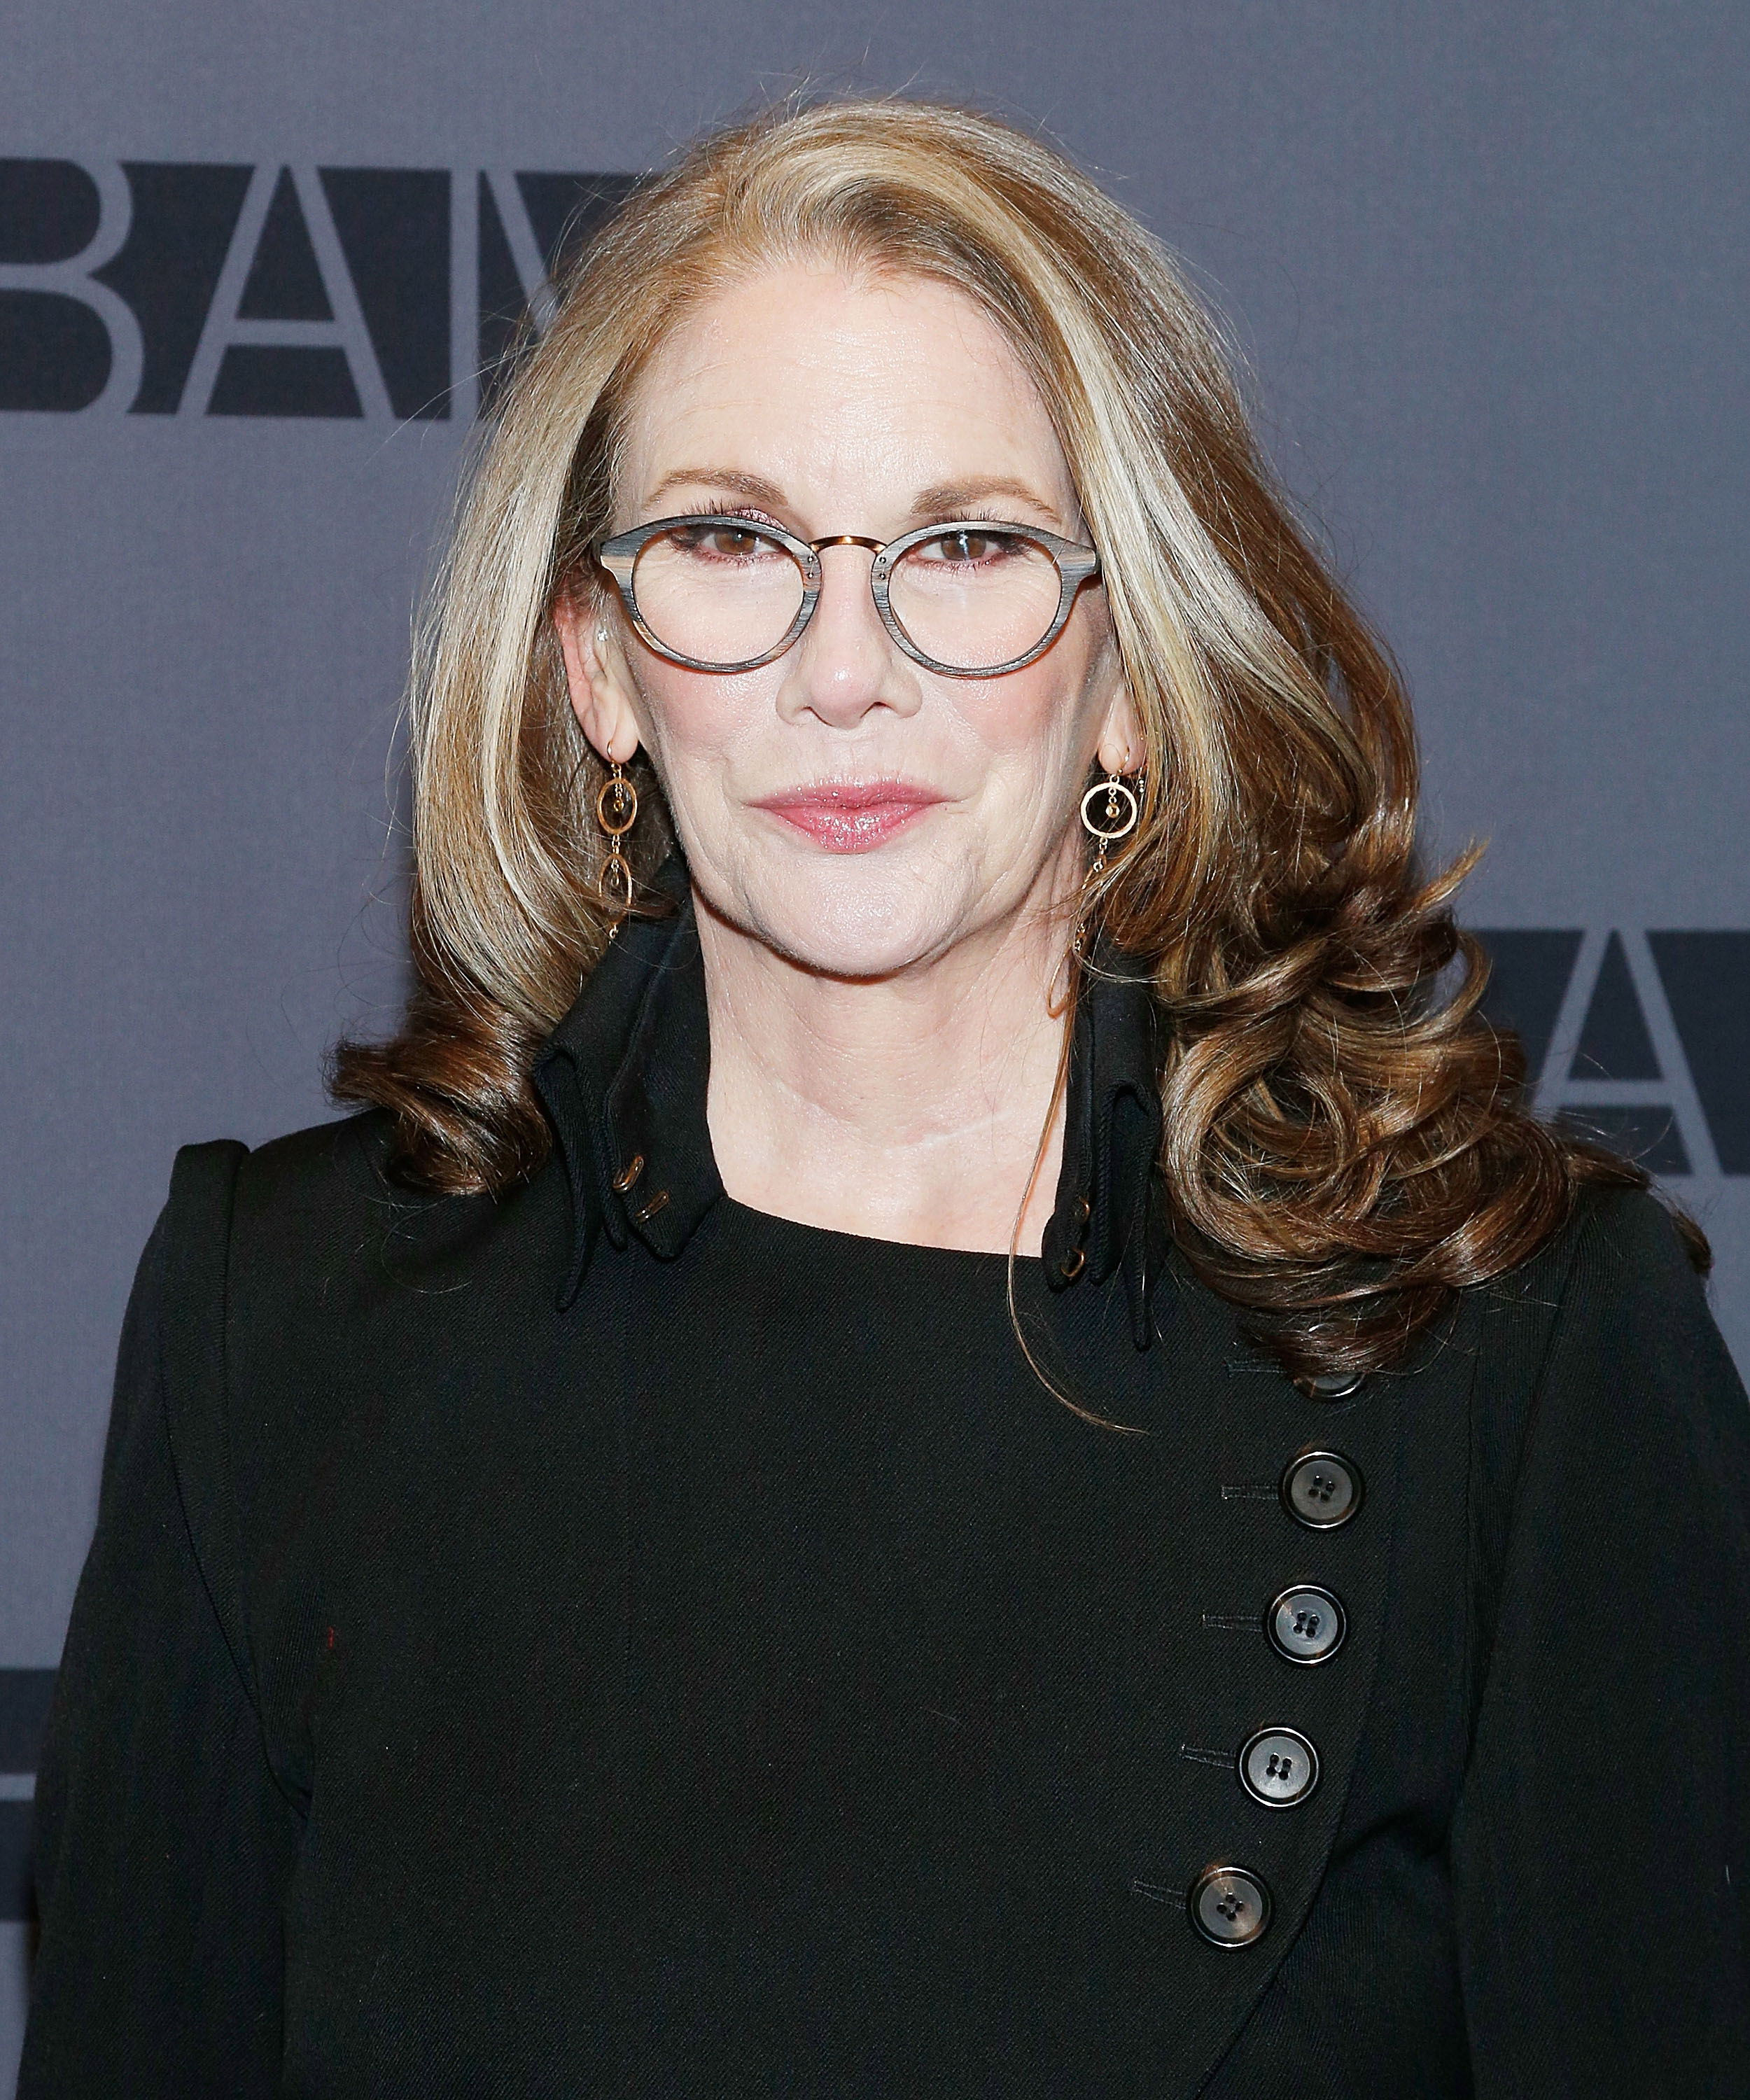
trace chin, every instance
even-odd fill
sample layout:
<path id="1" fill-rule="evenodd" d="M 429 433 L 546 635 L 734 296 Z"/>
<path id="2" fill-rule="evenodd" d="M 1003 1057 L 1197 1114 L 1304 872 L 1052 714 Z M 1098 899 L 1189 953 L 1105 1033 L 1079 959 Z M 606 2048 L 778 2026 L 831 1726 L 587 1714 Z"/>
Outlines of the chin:
<path id="1" fill-rule="evenodd" d="M 967 927 L 973 900 L 966 895 L 967 870 L 949 878 L 940 867 L 921 867 L 901 857 L 878 852 L 853 854 L 812 854 L 805 868 L 787 867 L 770 880 L 749 883 L 726 914 L 769 946 L 805 968 L 835 977 L 860 979 L 890 976 L 942 953 Z"/>
<path id="2" fill-rule="evenodd" d="M 801 966 L 821 974 L 848 979 L 873 979 L 893 976 L 937 955 L 953 945 L 957 929 L 939 909 L 873 914 L 861 908 L 837 909 L 824 898 L 813 908 L 778 909 L 762 915 L 759 933 L 774 948 Z"/>

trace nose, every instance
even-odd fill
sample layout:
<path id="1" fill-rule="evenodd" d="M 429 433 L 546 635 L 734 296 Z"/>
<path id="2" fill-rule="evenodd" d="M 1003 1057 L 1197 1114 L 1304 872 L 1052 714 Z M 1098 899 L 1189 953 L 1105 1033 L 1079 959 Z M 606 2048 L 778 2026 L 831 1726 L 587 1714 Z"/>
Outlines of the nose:
<path id="1" fill-rule="evenodd" d="M 894 645 L 877 611 L 870 586 L 871 555 L 865 543 L 848 539 L 828 543 L 820 549 L 822 583 L 813 615 L 788 661 L 778 703 L 781 716 L 788 721 L 809 712 L 830 727 L 853 728 L 875 708 L 886 707 L 903 716 L 915 713 L 922 696 L 907 659 Z"/>

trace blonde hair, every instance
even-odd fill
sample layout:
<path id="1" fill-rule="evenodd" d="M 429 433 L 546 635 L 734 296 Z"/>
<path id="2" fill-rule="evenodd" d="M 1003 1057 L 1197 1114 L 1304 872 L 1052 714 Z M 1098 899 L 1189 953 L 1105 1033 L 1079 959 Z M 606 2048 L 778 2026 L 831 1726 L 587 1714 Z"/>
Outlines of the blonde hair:
<path id="1" fill-rule="evenodd" d="M 1519 1048 L 1477 1016 L 1484 969 L 1447 907 L 1466 867 L 1426 883 L 1414 862 L 1417 764 L 1408 704 L 1391 663 L 1339 587 L 1262 461 L 1216 328 L 1157 241 L 1056 152 L 1001 122 L 960 108 L 857 99 L 780 111 L 702 140 L 638 190 L 581 257 L 546 333 L 530 343 L 497 402 L 417 646 L 411 686 L 417 990 L 397 1040 L 337 1053 L 335 1092 L 393 1111 L 404 1171 L 440 1189 L 498 1188 L 533 1170 L 550 1140 L 528 1077 L 536 1053 L 603 951 L 602 845 L 591 814 L 603 773 L 571 714 L 551 615 L 558 595 L 599 593 L 590 544 L 608 525 L 628 404 L 654 353 L 689 309 L 749 274 L 805 258 L 941 281 L 978 302 L 1025 364 L 1053 421 L 1104 574 L 1111 621 L 1147 746 L 1147 792 L 1139 830 L 1091 899 L 1112 941 L 1148 968 L 1166 1021 L 1165 1185 L 1175 1237 L 1206 1281 L 1244 1306 L 1290 1370 L 1311 1375 L 1384 1361 L 1463 1286 L 1519 1262 L 1560 1224 L 1579 1180 L 1645 1178 L 1542 1128 L 1522 1108 Z M 662 825 L 642 826 L 645 876 L 669 843 Z M 1461 955 L 1464 982 L 1443 1001 L 1435 980 Z"/>

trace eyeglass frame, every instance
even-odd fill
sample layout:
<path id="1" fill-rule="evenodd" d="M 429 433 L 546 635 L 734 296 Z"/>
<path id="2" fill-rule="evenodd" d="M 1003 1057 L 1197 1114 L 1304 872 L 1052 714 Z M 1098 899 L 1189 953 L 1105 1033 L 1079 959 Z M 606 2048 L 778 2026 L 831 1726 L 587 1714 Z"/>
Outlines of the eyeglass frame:
<path id="1" fill-rule="evenodd" d="M 927 525 L 888 542 L 848 533 L 806 541 L 766 521 L 735 514 L 700 513 L 665 518 L 611 536 L 598 536 L 591 549 L 597 563 L 613 581 L 635 629 L 658 654 L 685 668 L 728 674 L 758 668 L 784 655 L 809 624 L 824 585 L 820 553 L 832 547 L 856 546 L 872 552 L 870 589 L 882 624 L 904 654 L 925 668 L 946 676 L 986 679 L 1022 669 L 1043 655 L 1064 630 L 1082 585 L 1101 575 L 1099 550 L 1034 527 L 986 518 L 950 520 Z M 913 642 L 888 603 L 888 585 L 893 567 L 911 548 L 940 536 L 976 530 L 1010 534 L 1039 545 L 1050 554 L 1060 574 L 1060 599 L 1056 615 L 1044 636 L 1026 652 L 999 665 L 969 668 L 950 665 L 928 655 Z M 803 571 L 803 600 L 787 633 L 769 650 L 748 660 L 721 664 L 689 657 L 663 642 L 647 625 L 637 605 L 633 574 L 638 558 L 649 540 L 681 525 L 719 525 L 775 541 L 788 551 Z"/>

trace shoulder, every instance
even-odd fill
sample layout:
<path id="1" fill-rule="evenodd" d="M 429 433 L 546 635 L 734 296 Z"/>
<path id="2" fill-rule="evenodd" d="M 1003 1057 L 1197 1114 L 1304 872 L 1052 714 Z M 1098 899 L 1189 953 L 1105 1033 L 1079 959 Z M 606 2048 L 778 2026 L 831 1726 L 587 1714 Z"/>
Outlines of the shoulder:
<path id="1" fill-rule="evenodd" d="M 333 1306 L 337 1286 L 404 1286 L 430 1265 L 463 1259 L 482 1232 L 518 1207 L 485 1196 L 434 1193 L 407 1187 L 390 1171 L 394 1149 L 391 1118 L 375 1109 L 284 1136 L 246 1154 L 238 1167 L 231 1228 L 231 1269 L 234 1301 L 240 1307 L 263 1292 L 293 1301 L 311 1290 Z"/>
<path id="2" fill-rule="evenodd" d="M 1730 1494 L 1750 1482 L 1750 1408 L 1674 1220 L 1656 1198 L 1641 1190 L 1586 1190 L 1563 1229 L 1520 1268 L 1465 1294 L 1471 1339 L 1470 1507 L 1479 1575 L 1487 1595 L 1504 1578 L 1511 1533 L 1547 1520 L 1532 1513 L 1586 1493 L 1614 1504 L 1636 1474 L 1646 1476 L 1640 1493 Z"/>
<path id="3" fill-rule="evenodd" d="M 1570 1227 L 1571 1252 L 1539 1377 L 1536 1405 L 1554 1437 L 1583 1436 L 1607 1451 L 1641 1447 L 1650 1460 L 1658 1449 L 1667 1468 L 1726 1467 L 1738 1491 L 1750 1485 L 1750 1404 L 1708 1305 L 1706 1291 L 1670 1214 L 1644 1193 L 1611 1191 L 1591 1197 Z"/>
<path id="4" fill-rule="evenodd" d="M 1596 1189 L 1583 1192 L 1570 1223 L 1552 1251 L 1571 1254 L 1566 1299 L 1571 1304 L 1583 1304 L 1600 1293 L 1615 1300 L 1625 1293 L 1676 1293 L 1684 1298 L 1699 1297 L 1702 1286 L 1671 1211 L 1651 1192 L 1633 1189 Z"/>
<path id="5" fill-rule="evenodd" d="M 437 1193 L 406 1188 L 391 1173 L 393 1128 L 387 1114 L 374 1110 L 285 1136 L 247 1154 L 237 1168 L 227 1253 L 226 1345 L 232 1383 L 262 1392 L 346 1386 L 368 1357 L 381 1376 L 398 1351 L 425 1356 L 455 1344 L 483 1301 L 528 1294 L 551 1309 L 569 1241 L 569 1202 L 562 1171 L 550 1157 L 529 1181 L 496 1195 Z"/>
<path id="6" fill-rule="evenodd" d="M 372 1110 L 290 1132 L 248 1152 L 239 1166 L 237 1202 L 240 1216 L 260 1229 L 320 1226 L 328 1220 L 359 1221 L 386 1207 L 397 1210 L 417 1204 L 421 1199 L 396 1189 L 388 1171 L 391 1149 L 391 1118 L 381 1110 Z"/>
<path id="7" fill-rule="evenodd" d="M 1711 1328 L 1704 1290 L 1671 1213 L 1654 1196 L 1641 1189 L 1606 1189 L 1583 1190 L 1566 1224 L 1529 1261 L 1467 1294 L 1481 1320 L 1484 1346 L 1498 1370 L 1519 1369 L 1533 1383 L 1554 1366 L 1551 1361 L 1602 1329 L 1650 1324 L 1655 1331 L 1673 1319 L 1680 1328 L 1700 1321 Z"/>
<path id="8" fill-rule="evenodd" d="M 387 1115 L 373 1111 L 283 1136 L 240 1158 L 227 1233 L 214 1233 L 224 1270 L 221 1303 L 187 1297 L 170 1313 L 196 1327 L 223 1368 L 214 1384 L 220 1429 L 208 1442 L 220 1456 L 245 1564 L 245 1585 L 260 1608 L 270 1585 L 258 1561 L 262 1542 L 298 1538 L 337 1468 L 378 1511 L 394 1506 L 397 1466 L 443 1413 L 457 1427 L 539 1349 L 554 1322 L 570 1220 L 562 1174 L 544 1166 L 529 1182 L 501 1195 L 430 1195 L 399 1187 L 389 1173 L 392 1132 Z"/>
<path id="9" fill-rule="evenodd" d="M 288 1461 L 381 1399 L 417 1388 L 432 1365 L 458 1354 L 491 1354 L 504 1339 L 482 1308 L 519 1295 L 541 1299 L 549 1312 L 562 1267 L 569 1212 L 562 1176 L 543 1167 L 531 1182 L 502 1196 L 432 1194 L 403 1188 L 390 1175 L 391 1119 L 375 1110 L 291 1133 L 250 1151 L 227 1144 L 187 1148 L 179 1156 L 165 1220 L 165 1312 L 166 1321 L 223 1358 L 220 1405 L 242 1475 Z"/>
<path id="10" fill-rule="evenodd" d="M 1547 1542 L 1606 1524 L 1620 1535 L 1651 1524 L 1674 1534 L 1692 1528 L 1711 1509 L 1739 1533 L 1750 1489 L 1750 1405 L 1673 1218 L 1644 1191 L 1588 1191 L 1563 1233 L 1523 1268 L 1479 1292 L 1483 1313 L 1472 1405 L 1475 1495 L 1497 1556 L 1506 1551 L 1510 1529 L 1527 1551 L 1541 1529 Z"/>
<path id="11" fill-rule="evenodd" d="M 1483 1290 L 1485 1320 L 1498 1346 L 1523 1359 L 1541 1387 L 1562 1374 L 1565 1367 L 1614 1352 L 1614 1383 L 1702 1355 L 1715 1365 L 1726 1363 L 1724 1346 L 1708 1310 L 1704 1281 L 1694 1267 L 1676 1221 L 1662 1203 L 1646 1191 L 1611 1189 L 1584 1191 L 1567 1225 L 1534 1259 Z"/>

